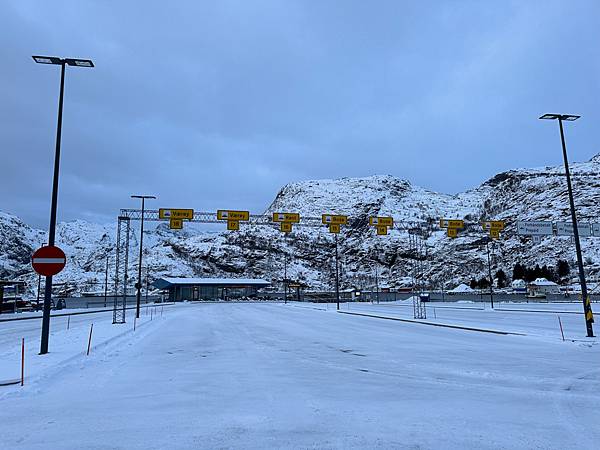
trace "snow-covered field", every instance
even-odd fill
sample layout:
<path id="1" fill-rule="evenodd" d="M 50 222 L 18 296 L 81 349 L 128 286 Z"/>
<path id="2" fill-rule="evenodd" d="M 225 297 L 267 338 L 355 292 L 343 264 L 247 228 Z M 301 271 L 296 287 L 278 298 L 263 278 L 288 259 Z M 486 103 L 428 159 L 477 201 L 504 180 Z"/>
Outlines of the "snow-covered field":
<path id="1" fill-rule="evenodd" d="M 491 334 L 337 313 L 333 304 L 183 304 L 165 308 L 162 316 L 144 316 L 134 333 L 131 322 L 113 327 L 109 313 L 72 317 L 70 330 L 55 318 L 49 356 L 37 356 L 39 321 L 0 322 L 0 379 L 18 378 L 21 335 L 28 341 L 25 386 L 0 386 L 0 429 L 2 448 L 34 449 L 282 448 L 360 448 L 587 449 L 600 448 L 598 413 L 600 406 L 600 346 L 597 339 L 585 339 L 583 320 L 576 305 L 543 305 L 560 312 L 568 341 L 561 340 L 556 313 L 479 310 L 468 304 L 436 304 L 428 307 L 428 322 L 455 324 L 523 333 L 527 336 Z M 412 308 L 400 302 L 396 304 L 342 304 L 342 311 L 412 319 Z M 85 356 L 89 324 L 94 323 L 94 341 L 91 356 Z"/>

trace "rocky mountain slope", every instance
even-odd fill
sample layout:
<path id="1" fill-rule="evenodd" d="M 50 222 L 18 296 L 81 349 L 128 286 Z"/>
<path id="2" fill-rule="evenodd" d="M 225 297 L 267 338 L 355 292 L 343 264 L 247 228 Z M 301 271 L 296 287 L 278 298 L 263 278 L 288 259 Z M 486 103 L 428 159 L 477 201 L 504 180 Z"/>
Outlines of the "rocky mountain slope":
<path id="1" fill-rule="evenodd" d="M 420 264 L 423 282 L 445 288 L 486 275 L 487 265 L 484 232 L 475 228 L 451 240 L 436 226 L 439 217 L 462 219 L 472 222 L 494 219 L 507 221 L 508 225 L 500 240 L 495 242 L 492 249 L 492 269 L 503 268 L 509 275 L 516 262 L 554 266 L 558 259 L 575 260 L 571 237 L 547 237 L 537 244 L 516 234 L 515 220 L 569 220 L 568 200 L 562 166 L 514 170 L 498 174 L 475 189 L 454 196 L 432 192 L 391 176 L 306 181 L 285 185 L 265 212 L 298 212 L 303 216 L 319 216 L 324 213 L 346 214 L 351 217 L 350 223 L 338 237 L 343 287 L 370 285 L 377 267 L 381 283 L 396 286 L 412 284 L 415 265 Z M 243 224 L 238 232 L 209 232 L 187 224 L 184 231 L 172 231 L 163 223 L 145 235 L 145 260 L 150 280 L 162 276 L 203 276 L 264 277 L 279 286 L 283 277 L 284 253 L 288 255 L 288 277 L 320 290 L 332 289 L 334 270 L 334 239 L 325 228 L 296 227 L 291 235 L 283 236 L 276 227 Z M 69 257 L 67 268 L 56 278 L 57 282 L 70 282 L 79 291 L 102 290 L 106 258 L 109 262 L 109 285 L 112 280 L 116 224 L 100 225 L 79 221 L 60 223 L 56 240 Z M 26 279 L 33 293 L 37 279 L 29 264 L 30 255 L 45 239 L 45 232 L 33 229 L 16 217 L 6 213 L 0 213 L 0 279 Z M 600 155 L 587 162 L 572 165 L 574 188 L 579 217 L 583 221 L 600 222 Z M 428 258 L 417 263 L 407 229 L 393 229 L 388 236 L 377 236 L 367 220 L 370 215 L 392 215 L 398 225 L 427 226 L 422 249 Z M 600 238 L 584 238 L 583 245 L 586 268 L 594 279 L 600 271 Z M 137 223 L 133 222 L 131 249 L 135 255 L 137 247 Z M 135 271 L 135 261 L 130 266 L 131 276 Z"/>

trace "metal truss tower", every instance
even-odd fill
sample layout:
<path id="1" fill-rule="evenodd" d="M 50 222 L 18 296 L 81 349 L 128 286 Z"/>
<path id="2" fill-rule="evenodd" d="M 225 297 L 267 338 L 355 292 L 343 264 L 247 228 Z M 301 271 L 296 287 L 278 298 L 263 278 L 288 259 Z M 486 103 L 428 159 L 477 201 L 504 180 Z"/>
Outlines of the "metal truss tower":
<path id="1" fill-rule="evenodd" d="M 128 274 L 129 239 L 130 233 L 130 218 L 126 216 L 119 216 L 118 220 L 115 265 L 114 292 L 113 324 L 118 324 L 125 323 L 125 317 L 127 296 Z"/>

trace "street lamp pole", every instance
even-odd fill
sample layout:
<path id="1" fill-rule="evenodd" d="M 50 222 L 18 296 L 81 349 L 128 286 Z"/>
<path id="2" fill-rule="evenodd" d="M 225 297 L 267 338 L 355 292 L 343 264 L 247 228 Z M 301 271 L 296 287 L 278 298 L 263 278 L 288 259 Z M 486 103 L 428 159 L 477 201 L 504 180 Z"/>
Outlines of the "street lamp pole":
<path id="1" fill-rule="evenodd" d="M 141 199 L 142 203 L 141 214 L 141 221 L 140 238 L 139 249 L 138 272 L 138 280 L 135 286 L 136 288 L 136 318 L 140 317 L 141 290 L 142 286 L 142 261 L 143 241 L 144 223 L 145 201 L 147 199 L 156 199 L 156 196 L 140 195 L 132 195 L 131 198 L 136 198 Z"/>
<path id="2" fill-rule="evenodd" d="M 60 158 L 62 126 L 62 121 L 64 90 L 65 71 L 66 65 L 81 67 L 94 67 L 93 61 L 89 60 L 41 56 L 31 56 L 36 63 L 42 64 L 61 65 L 61 71 L 59 101 L 57 127 L 52 190 L 50 220 L 48 238 L 48 246 L 54 246 L 55 242 L 58 190 Z M 48 354 L 48 348 L 51 304 L 52 296 L 52 276 L 47 276 L 45 284 L 40 350 L 40 354 Z"/>
<path id="3" fill-rule="evenodd" d="M 563 126 L 563 121 L 573 121 L 579 119 L 581 116 L 574 115 L 552 114 L 545 114 L 539 119 L 550 120 L 558 120 L 561 140 L 562 148 L 569 198 L 572 223 L 578 266 L 579 275 L 584 313 L 584 318 L 586 322 L 587 337 L 593 337 L 593 316 L 590 302 L 589 301 L 584 269 L 576 214 L 569 167 L 565 140 Z"/>

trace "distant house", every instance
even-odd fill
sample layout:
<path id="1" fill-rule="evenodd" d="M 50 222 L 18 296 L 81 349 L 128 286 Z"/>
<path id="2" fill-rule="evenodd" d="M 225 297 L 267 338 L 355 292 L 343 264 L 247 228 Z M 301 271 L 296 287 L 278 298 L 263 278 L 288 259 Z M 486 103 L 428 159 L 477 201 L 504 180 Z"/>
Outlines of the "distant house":
<path id="1" fill-rule="evenodd" d="M 518 293 L 526 293 L 527 291 L 527 283 L 522 279 L 516 279 L 512 281 L 511 286 L 513 292 Z"/>
<path id="2" fill-rule="evenodd" d="M 555 283 L 544 278 L 537 278 L 532 282 L 527 285 L 527 293 L 528 297 L 545 298 L 547 294 L 555 294 L 560 292 L 559 285 Z"/>

